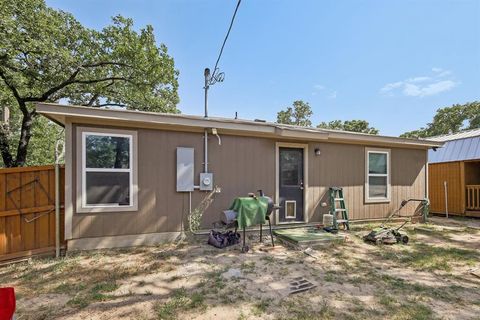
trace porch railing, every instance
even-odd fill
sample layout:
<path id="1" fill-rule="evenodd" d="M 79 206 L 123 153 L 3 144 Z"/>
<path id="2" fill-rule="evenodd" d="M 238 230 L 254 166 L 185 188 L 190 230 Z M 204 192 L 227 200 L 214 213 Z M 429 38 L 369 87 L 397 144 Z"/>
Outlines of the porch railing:
<path id="1" fill-rule="evenodd" d="M 469 210 L 480 210 L 480 185 L 466 185 L 466 209 Z"/>

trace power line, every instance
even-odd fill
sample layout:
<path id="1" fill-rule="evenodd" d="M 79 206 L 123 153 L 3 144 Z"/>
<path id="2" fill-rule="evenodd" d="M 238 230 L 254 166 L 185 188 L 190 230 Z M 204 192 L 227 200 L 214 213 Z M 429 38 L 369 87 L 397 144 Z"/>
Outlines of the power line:
<path id="1" fill-rule="evenodd" d="M 218 57 L 216 61 L 215 66 L 213 70 L 212 79 L 213 79 L 217 70 L 218 64 L 220 60 L 223 53 L 224 48 L 230 33 L 233 26 L 234 21 L 239 7 L 241 2 L 241 0 L 238 0 L 236 7 L 229 26 L 227 33 L 225 37 L 219 53 Z"/>
<path id="2" fill-rule="evenodd" d="M 242 0 L 238 0 L 236 7 L 234 12 L 227 32 L 222 45 L 217 59 L 212 74 L 210 74 L 210 69 L 206 68 L 204 71 L 205 83 L 204 90 L 205 92 L 204 101 L 205 117 L 208 117 L 208 93 L 209 87 L 217 82 L 223 82 L 224 78 L 224 74 L 225 73 L 221 72 L 217 74 L 218 66 L 220 60 L 223 53 L 224 48 L 227 41 L 232 28 L 239 7 Z M 207 159 L 205 159 L 205 172 L 207 172 Z M 206 129 L 205 134 L 205 144 L 207 141 L 207 136 L 208 134 Z M 205 154 L 207 154 L 206 151 L 206 144 L 205 147 Z"/>

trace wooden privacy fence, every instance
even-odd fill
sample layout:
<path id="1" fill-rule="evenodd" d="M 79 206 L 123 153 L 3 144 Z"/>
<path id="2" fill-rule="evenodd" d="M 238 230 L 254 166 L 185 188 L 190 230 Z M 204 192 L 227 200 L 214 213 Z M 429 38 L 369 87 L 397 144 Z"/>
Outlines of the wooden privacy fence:
<path id="1" fill-rule="evenodd" d="M 11 168 L 0 169 L 0 261 L 20 258 L 36 254 L 55 253 L 55 170 L 54 165 L 46 166 Z M 63 208 L 64 198 L 64 168 L 60 168 L 60 200 L 61 204 L 60 219 L 60 236 L 61 244 L 64 244 L 64 212 Z"/>

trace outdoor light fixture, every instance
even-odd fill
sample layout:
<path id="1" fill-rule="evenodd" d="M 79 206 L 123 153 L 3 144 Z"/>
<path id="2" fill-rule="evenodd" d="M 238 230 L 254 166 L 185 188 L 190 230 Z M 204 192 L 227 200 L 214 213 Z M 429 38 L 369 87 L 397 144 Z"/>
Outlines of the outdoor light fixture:
<path id="1" fill-rule="evenodd" d="M 316 156 L 320 156 L 321 154 L 321 152 L 319 148 L 315 148 L 314 151 Z"/>

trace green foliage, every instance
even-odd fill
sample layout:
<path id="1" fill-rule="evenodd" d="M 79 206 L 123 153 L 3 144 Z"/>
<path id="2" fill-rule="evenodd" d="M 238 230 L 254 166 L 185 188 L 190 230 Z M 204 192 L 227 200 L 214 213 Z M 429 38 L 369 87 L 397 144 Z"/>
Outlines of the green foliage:
<path id="1" fill-rule="evenodd" d="M 312 125 L 310 118 L 313 113 L 310 106 L 308 102 L 305 102 L 301 100 L 293 101 L 293 106 L 287 107 L 287 109 L 277 112 L 277 123 L 309 127 Z"/>
<path id="2" fill-rule="evenodd" d="M 124 137 L 90 135 L 86 136 L 86 166 L 89 168 L 129 168 L 129 142 L 128 138 Z"/>
<path id="3" fill-rule="evenodd" d="M 45 121 L 41 121 L 36 113 L 34 103 L 66 101 L 70 103 L 95 107 L 105 107 L 112 106 L 135 110 L 178 113 L 178 72 L 174 67 L 173 58 L 168 55 L 166 46 L 162 44 L 157 46 L 151 25 L 136 31 L 133 25 L 133 20 L 118 16 L 112 18 L 112 24 L 99 31 L 84 27 L 70 14 L 47 7 L 44 0 L 20 0 L 16 1 L 0 0 L 0 93 L 1 106 L 9 106 L 12 112 L 12 116 L 9 126 L 3 125 L 0 129 L 0 150 L 5 166 L 20 166 L 32 163 L 38 164 L 51 162 L 51 146 L 55 140 L 56 132 L 52 132 Z M 30 156 L 27 161 L 27 149 Z"/>
<path id="4" fill-rule="evenodd" d="M 310 119 L 313 114 L 313 112 L 308 102 L 305 102 L 301 100 L 293 101 L 293 105 L 277 113 L 277 123 L 301 126 L 311 127 L 312 123 Z M 321 123 L 316 127 L 323 128 L 340 130 L 373 134 L 378 134 L 379 131 L 373 127 L 369 127 L 369 123 L 364 120 L 354 120 L 342 122 L 341 120 L 336 120 L 328 123 L 324 122 Z"/>
<path id="5" fill-rule="evenodd" d="M 193 310 L 202 310 L 206 309 L 205 299 L 204 295 L 198 293 L 194 293 L 190 295 L 188 293 L 183 287 L 174 291 L 172 297 L 168 301 L 163 304 L 159 302 L 155 304 L 154 308 L 157 314 L 157 318 L 160 320 L 177 319 L 179 314 L 182 312 L 185 312 Z"/>
<path id="6" fill-rule="evenodd" d="M 455 104 L 451 106 L 438 109 L 436 114 L 434 117 L 432 122 L 427 124 L 427 126 L 419 129 L 402 134 L 401 137 L 412 138 L 422 138 L 448 134 L 456 133 L 462 130 L 475 129 L 480 128 L 480 101 L 474 101 L 463 105 Z"/>
<path id="7" fill-rule="evenodd" d="M 335 120 L 327 123 L 326 122 L 322 122 L 316 127 L 321 128 L 339 130 L 354 132 L 365 133 L 377 135 L 379 132 L 379 130 L 373 127 L 370 127 L 368 122 L 364 120 L 351 120 L 343 121 L 339 120 Z"/>

